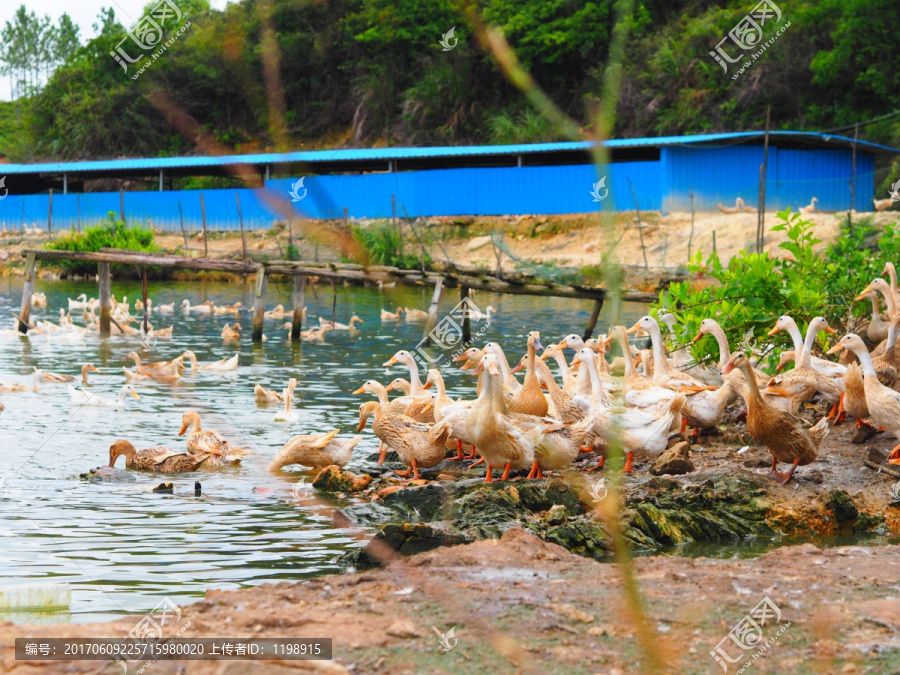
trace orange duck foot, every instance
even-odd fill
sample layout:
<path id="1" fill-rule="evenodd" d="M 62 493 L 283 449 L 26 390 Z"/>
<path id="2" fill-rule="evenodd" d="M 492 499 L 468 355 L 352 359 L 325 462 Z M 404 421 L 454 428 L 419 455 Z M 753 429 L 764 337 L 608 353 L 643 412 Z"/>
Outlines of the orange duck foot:
<path id="1" fill-rule="evenodd" d="M 465 459 L 470 460 L 474 460 L 476 457 L 476 448 L 473 444 L 471 454 L 465 457 Z"/>
<path id="2" fill-rule="evenodd" d="M 483 456 L 476 461 L 468 467 L 470 469 L 475 466 L 484 462 L 485 462 L 485 460 Z"/>
<path id="3" fill-rule="evenodd" d="M 453 459 L 459 460 L 463 460 L 465 458 L 462 449 L 462 442 L 459 440 L 457 440 L 457 454 Z"/>
<path id="4" fill-rule="evenodd" d="M 593 448 L 590 446 L 586 446 L 584 445 L 579 447 L 579 452 L 582 453 L 587 453 L 592 452 Z"/>
<path id="5" fill-rule="evenodd" d="M 623 471 L 626 472 L 631 472 L 634 470 L 633 465 L 633 452 L 628 452 L 626 455 L 626 460 L 625 465 Z"/>
<path id="6" fill-rule="evenodd" d="M 900 445 L 899 445 L 892 449 L 887 459 L 889 463 L 894 464 L 900 464 Z"/>
<path id="7" fill-rule="evenodd" d="M 489 464 L 487 467 L 487 471 L 485 479 L 485 483 L 491 483 L 493 482 L 492 477 L 492 468 Z"/>
<path id="8" fill-rule="evenodd" d="M 500 480 L 508 480 L 511 469 L 511 463 L 506 463 L 503 474 L 502 475 Z"/>
<path id="9" fill-rule="evenodd" d="M 526 479 L 531 479 L 535 478 L 539 469 L 539 464 L 536 460 L 532 465 L 531 469 L 529 473 L 526 477 Z"/>
<path id="10" fill-rule="evenodd" d="M 680 434 L 684 434 L 685 431 L 687 427 L 687 420 L 683 418 L 682 418 Z"/>

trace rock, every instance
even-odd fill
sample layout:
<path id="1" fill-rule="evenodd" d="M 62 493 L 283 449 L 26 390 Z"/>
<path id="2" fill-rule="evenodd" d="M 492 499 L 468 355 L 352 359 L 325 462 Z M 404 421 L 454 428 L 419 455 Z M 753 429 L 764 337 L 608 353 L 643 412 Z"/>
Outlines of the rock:
<path id="1" fill-rule="evenodd" d="M 473 541 L 473 537 L 466 535 L 447 523 L 437 522 L 436 523 L 396 524 L 392 523 L 385 525 L 366 548 L 372 553 L 377 552 L 379 546 L 387 545 L 391 549 L 403 555 L 411 555 L 430 550 L 442 546 L 450 546 Z M 384 557 L 375 555 L 376 559 Z"/>
<path id="2" fill-rule="evenodd" d="M 161 483 L 154 487 L 152 490 L 153 493 L 166 494 L 173 494 L 174 490 L 174 485 L 170 482 L 164 482 L 166 483 Z"/>
<path id="3" fill-rule="evenodd" d="M 323 468 L 313 481 L 313 487 L 324 492 L 362 492 L 373 480 L 371 476 L 367 474 L 357 475 L 347 470 L 343 470 L 339 467 L 334 465 Z"/>
<path id="4" fill-rule="evenodd" d="M 378 502 L 372 502 L 370 503 L 360 504 L 346 507 L 337 511 L 346 517 L 352 523 L 359 525 L 378 527 L 396 518 L 396 513 Z"/>
<path id="5" fill-rule="evenodd" d="M 422 636 L 422 631 L 411 621 L 403 619 L 398 619 L 391 624 L 387 629 L 387 634 L 394 637 L 405 638 L 412 638 Z"/>
<path id="6" fill-rule="evenodd" d="M 365 548 L 353 548 L 348 551 L 337 559 L 337 563 L 344 569 L 352 568 L 357 571 L 362 570 L 376 568 L 382 566 L 382 562 Z"/>
<path id="7" fill-rule="evenodd" d="M 431 483 L 415 487 L 409 487 L 394 491 L 384 496 L 383 501 L 384 505 L 406 517 L 415 515 L 419 520 L 430 521 L 440 516 L 443 507 L 448 498 L 448 493 L 442 484 Z"/>
<path id="8" fill-rule="evenodd" d="M 546 520 L 549 525 L 559 525 L 566 522 L 566 508 L 562 505 L 554 505 L 547 513 Z"/>
<path id="9" fill-rule="evenodd" d="M 676 475 L 694 472 L 694 466 L 690 458 L 690 445 L 686 442 L 680 442 L 664 451 L 657 459 L 650 468 L 649 471 L 652 475 L 665 475 L 663 474 Z"/>
<path id="10" fill-rule="evenodd" d="M 125 470 L 115 468 L 106 466 L 101 466 L 79 475 L 81 479 L 93 482 L 109 481 L 112 482 L 136 482 L 135 476 Z"/>
<path id="11" fill-rule="evenodd" d="M 748 468 L 765 468 L 771 466 L 771 456 L 767 456 L 760 454 L 755 454 L 744 460 L 743 465 Z"/>
<path id="12" fill-rule="evenodd" d="M 851 439 L 851 443 L 856 444 L 860 444 L 864 443 L 875 435 L 876 435 L 877 431 L 873 426 L 867 425 L 861 425 L 855 432 Z"/>
<path id="13" fill-rule="evenodd" d="M 854 520 L 859 516 L 859 511 L 855 505 L 851 500 L 847 492 L 842 490 L 834 490 L 831 494 L 829 499 L 826 504 L 829 509 L 833 512 L 835 518 L 839 523 L 843 523 Z"/>
<path id="14" fill-rule="evenodd" d="M 824 477 L 822 472 L 818 470 L 814 470 L 807 473 L 802 477 L 808 480 L 814 484 L 819 485 L 823 484 L 824 480 Z"/>
<path id="15" fill-rule="evenodd" d="M 887 453 L 884 452 L 877 448 L 869 447 L 865 449 L 868 451 L 868 461 L 878 464 L 886 463 L 887 458 Z"/>

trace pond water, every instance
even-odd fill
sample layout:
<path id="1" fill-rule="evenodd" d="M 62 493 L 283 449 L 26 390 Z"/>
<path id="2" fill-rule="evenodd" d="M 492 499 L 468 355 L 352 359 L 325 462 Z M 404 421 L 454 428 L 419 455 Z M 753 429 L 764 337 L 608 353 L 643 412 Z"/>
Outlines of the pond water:
<path id="1" fill-rule="evenodd" d="M 223 345 L 221 327 L 234 318 L 182 314 L 154 316 L 158 328 L 177 323 L 173 339 L 160 340 L 145 360 L 166 361 L 191 348 L 202 363 L 241 353 L 237 372 L 188 374 L 179 385 L 138 382 L 139 402 L 128 397 L 125 410 L 73 407 L 65 384 L 44 383 L 40 391 L 0 394 L 6 409 L 0 416 L 0 523 L 3 545 L 0 555 L 0 586 L 42 581 L 70 582 L 73 592 L 69 616 L 53 615 L 52 621 L 95 622 L 150 610 L 165 596 L 182 605 L 198 599 L 210 588 L 232 588 L 336 572 L 335 559 L 367 534 L 334 527 L 328 504 L 291 489 L 299 481 L 311 481 L 311 473 L 289 469 L 279 477 L 264 471 L 273 454 L 293 435 L 339 428 L 352 434 L 362 399 L 351 392 L 371 377 L 385 383 L 404 374 L 402 367 L 384 368 L 380 365 L 399 349 L 414 349 L 422 335 L 422 324 L 380 323 L 380 310 L 400 305 L 427 309 L 432 289 L 400 287 L 386 290 L 337 286 L 335 317 L 345 323 L 353 313 L 364 319 L 358 336 L 339 331 L 327 334 L 325 343 L 291 344 L 279 321 L 267 320 L 263 347 L 250 344 L 250 317 L 245 310 L 239 320 L 247 332 L 238 347 Z M 136 471 L 134 483 L 97 483 L 79 480 L 79 474 L 108 462 L 108 445 L 123 437 L 140 448 L 163 444 L 181 451 L 185 441 L 177 436 L 183 411 L 197 409 L 205 427 L 217 430 L 235 444 L 252 452 L 239 467 L 165 477 Z M 122 368 L 139 339 L 117 336 L 102 340 L 95 333 L 79 343 L 0 336 L 0 381 L 30 384 L 33 367 L 75 375 L 83 362 L 93 363 L 101 373 L 91 374 L 91 391 L 113 399 L 125 381 Z M 523 346 L 527 331 L 539 328 L 548 342 L 585 327 L 592 302 L 479 293 L 473 299 L 483 309 L 490 304 L 498 311 L 480 340 Z M 183 301 L 253 304 L 250 283 L 150 282 L 150 296 L 155 304 Z M 37 280 L 36 289 L 47 294 L 48 309 L 32 310 L 32 317 L 56 320 L 59 308 L 81 293 L 96 297 L 96 283 Z M 299 379 L 294 423 L 273 422 L 278 406 L 260 407 L 253 400 L 254 383 L 281 390 L 291 376 Z M 329 284 L 307 287 L 308 325 L 319 315 L 331 319 L 334 295 Z M 1 278 L 0 313 L 5 328 L 21 303 L 21 279 Z M 370 426 L 348 469 L 353 469 L 378 448 Z M 472 395 L 470 378 L 450 371 L 446 377 L 449 391 Z M 267 304 L 291 306 L 290 287 L 270 284 Z M 132 302 L 141 293 L 137 282 L 113 281 L 113 293 Z M 643 310 L 640 304 L 625 304 L 624 320 L 634 322 Z M 174 482 L 174 494 L 154 494 L 150 490 L 165 479 Z M 450 310 L 456 302 L 455 292 L 442 301 L 442 313 Z M 194 480 L 202 482 L 202 496 L 194 497 Z M 13 621 L 34 620 L 33 616 L 11 615 Z"/>

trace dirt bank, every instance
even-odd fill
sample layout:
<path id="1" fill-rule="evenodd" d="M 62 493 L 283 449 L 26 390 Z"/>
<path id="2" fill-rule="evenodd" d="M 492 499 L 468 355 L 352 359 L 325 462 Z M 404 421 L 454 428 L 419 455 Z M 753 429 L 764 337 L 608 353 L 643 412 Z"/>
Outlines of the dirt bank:
<path id="1" fill-rule="evenodd" d="M 331 673 L 484 673 L 486 668 L 499 673 L 629 673 L 647 663 L 623 600 L 621 574 L 616 566 L 581 557 L 515 528 L 500 538 L 423 553 L 394 563 L 389 568 L 225 592 L 209 591 L 205 600 L 184 608 L 180 625 L 191 622 L 183 637 L 332 637 L 334 662 L 263 663 L 199 661 L 154 664 L 154 673 L 282 673 L 304 671 Z M 894 672 L 900 665 L 900 546 L 819 549 L 809 544 L 778 549 L 752 561 L 661 557 L 635 560 L 634 567 L 648 619 L 651 644 L 667 672 L 713 673 L 721 671 L 709 653 L 721 644 L 730 658 L 752 659 L 757 649 L 742 650 L 726 635 L 767 596 L 781 615 L 771 609 L 758 644 L 774 642 L 752 665 L 755 673 Z M 0 651 L 4 673 L 122 673 L 117 664 L 94 661 L 16 663 L 13 654 L 14 637 L 105 637 L 126 635 L 138 618 L 105 624 L 21 627 L 0 623 Z"/>

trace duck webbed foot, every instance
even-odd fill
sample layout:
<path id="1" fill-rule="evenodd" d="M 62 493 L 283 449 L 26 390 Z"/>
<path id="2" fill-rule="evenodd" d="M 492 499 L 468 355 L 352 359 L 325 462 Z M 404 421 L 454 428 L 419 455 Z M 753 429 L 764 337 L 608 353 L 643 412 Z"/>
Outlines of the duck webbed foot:
<path id="1" fill-rule="evenodd" d="M 626 452 L 626 460 L 625 465 L 623 469 L 624 472 L 631 472 L 634 470 L 633 463 L 633 455 L 634 455 L 633 451 Z"/>

